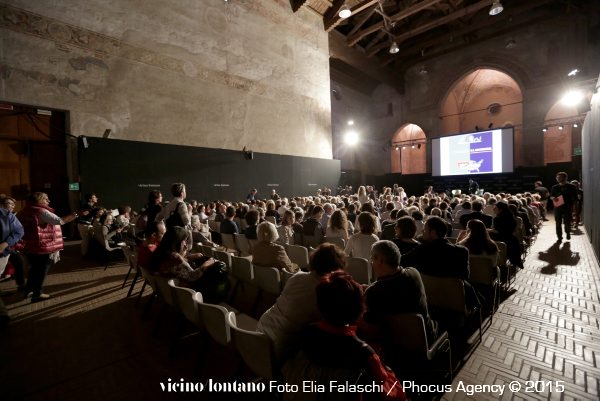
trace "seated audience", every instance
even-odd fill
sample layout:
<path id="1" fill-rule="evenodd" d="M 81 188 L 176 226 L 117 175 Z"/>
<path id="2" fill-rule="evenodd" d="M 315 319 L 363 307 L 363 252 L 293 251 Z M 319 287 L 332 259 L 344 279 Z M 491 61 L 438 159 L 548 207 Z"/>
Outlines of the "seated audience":
<path id="1" fill-rule="evenodd" d="M 483 204 L 481 200 L 477 200 L 471 203 L 472 212 L 470 213 L 464 214 L 461 216 L 459 221 L 463 229 L 466 229 L 469 221 L 473 219 L 477 219 L 484 223 L 486 228 L 492 228 L 492 221 L 493 221 L 492 217 L 487 215 L 482 212 L 483 208 Z"/>
<path id="2" fill-rule="evenodd" d="M 489 232 L 483 222 L 477 219 L 473 219 L 468 222 L 467 229 L 467 235 L 465 239 L 459 242 L 459 245 L 465 246 L 469 251 L 469 255 L 483 256 L 491 258 L 494 265 L 497 265 L 498 255 L 498 248 L 494 241 L 490 238 Z"/>
<path id="3" fill-rule="evenodd" d="M 360 232 L 350 237 L 346 246 L 345 251 L 346 254 L 352 257 L 363 258 L 369 260 L 371 247 L 379 238 L 374 234 L 375 230 L 375 218 L 370 212 L 362 212 L 357 219 L 357 225 L 360 225 Z"/>
<path id="4" fill-rule="evenodd" d="M 517 226 L 517 220 L 515 216 L 511 211 L 508 204 L 503 201 L 495 203 L 494 208 L 495 216 L 493 219 L 493 228 L 490 232 L 490 236 L 495 241 L 505 242 L 507 246 L 507 256 L 512 265 L 523 268 L 523 263 L 521 257 L 521 245 L 514 233 Z"/>
<path id="5" fill-rule="evenodd" d="M 295 272 L 298 270 L 298 266 L 293 264 L 290 260 L 285 251 L 285 248 L 281 245 L 274 242 L 279 238 L 279 235 L 275 225 L 267 221 L 259 224 L 257 229 L 258 241 L 253 247 L 252 262 L 255 266 L 274 267 L 280 269 L 284 269 L 291 272 Z"/>
<path id="6" fill-rule="evenodd" d="M 279 236 L 279 242 L 285 245 L 295 245 L 294 237 L 295 231 L 294 233 L 295 215 L 292 210 L 285 209 L 282 216 L 281 225 L 277 228 Z"/>
<path id="7" fill-rule="evenodd" d="M 362 314 L 364 300 L 362 287 L 343 271 L 336 271 L 326 276 L 316 289 L 317 307 L 323 319 L 305 329 L 302 335 L 301 350 L 282 367 L 285 383 L 301 385 L 306 380 L 316 380 L 327 385 L 330 379 L 354 384 L 369 383 L 390 383 L 379 396 L 391 400 L 405 400 L 406 398 L 399 381 L 395 377 L 392 371 L 384 367 L 374 350 L 356 336 L 356 323 Z M 346 394 L 332 393 L 315 396 L 307 399 L 350 400 L 360 400 L 369 394 L 356 393 Z M 293 393 L 285 393 L 284 399 L 294 399 Z"/>
<path id="8" fill-rule="evenodd" d="M 235 234 L 239 233 L 239 229 L 237 225 L 233 220 L 235 216 L 235 208 L 232 206 L 227 206 L 225 213 L 225 218 L 221 221 L 220 228 L 220 234 Z"/>
<path id="9" fill-rule="evenodd" d="M 417 227 L 414 219 L 409 216 L 405 216 L 398 219 L 395 225 L 395 237 L 392 241 L 399 249 L 403 256 L 402 260 L 404 261 L 407 255 L 411 253 L 419 244 L 419 242 L 415 238 Z M 401 266 L 410 267 L 403 262 Z"/>
<path id="10" fill-rule="evenodd" d="M 246 229 L 244 231 L 245 236 L 249 239 L 257 239 L 257 226 L 259 219 L 259 212 L 253 208 L 246 213 L 245 218 L 247 225 Z"/>
<path id="11" fill-rule="evenodd" d="M 335 210 L 332 214 L 328 221 L 328 225 L 326 231 L 326 237 L 331 238 L 342 238 L 346 244 L 349 238 L 348 233 L 348 221 L 345 212 L 341 210 Z"/>
<path id="12" fill-rule="evenodd" d="M 166 228 L 163 222 L 150 221 L 146 227 L 147 231 L 146 237 L 143 243 L 140 244 L 138 248 L 138 265 L 149 270 L 151 269 L 151 261 L 153 252 L 155 251 L 162 238 L 166 232 Z"/>
<path id="13" fill-rule="evenodd" d="M 257 330 L 266 334 L 274 341 L 275 352 L 279 359 L 283 358 L 286 352 L 297 349 L 300 331 L 310 323 L 318 321 L 321 317 L 317 307 L 315 289 L 324 275 L 332 271 L 345 268 L 346 262 L 346 257 L 341 249 L 332 244 L 320 244 L 310 257 L 309 272 L 299 272 L 290 277 L 285 287 L 274 305 L 263 314 L 258 323 Z"/>
<path id="14" fill-rule="evenodd" d="M 306 242 L 308 236 L 313 241 L 310 243 L 305 243 L 305 245 L 315 246 L 321 243 L 325 232 L 325 230 L 320 222 L 324 214 L 324 210 L 322 206 L 317 205 L 312 208 L 312 212 L 310 213 L 310 217 L 303 222 L 303 235 Z"/>
<path id="15" fill-rule="evenodd" d="M 419 272 L 411 267 L 405 268 L 401 266 L 401 253 L 397 246 L 391 241 L 382 240 L 375 243 L 371 250 L 371 260 L 373 271 L 378 280 L 367 288 L 365 293 L 366 301 L 366 312 L 364 318 L 366 323 L 378 326 L 384 323 L 385 318 L 396 314 L 411 313 L 421 314 L 425 322 L 427 335 L 430 342 L 436 338 L 436 330 L 435 323 L 431 320 L 427 307 L 427 300 L 424 287 Z"/>

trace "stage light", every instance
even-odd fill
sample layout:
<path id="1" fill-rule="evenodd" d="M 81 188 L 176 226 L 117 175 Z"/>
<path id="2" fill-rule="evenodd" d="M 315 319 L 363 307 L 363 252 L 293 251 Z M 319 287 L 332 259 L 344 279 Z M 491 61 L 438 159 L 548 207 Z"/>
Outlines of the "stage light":
<path id="1" fill-rule="evenodd" d="M 414 143 L 411 147 L 413 150 L 415 147 Z"/>
<path id="2" fill-rule="evenodd" d="M 394 41 L 391 45 L 389 49 L 389 53 L 391 54 L 395 54 L 399 52 L 400 48 L 399 50 L 398 44 Z"/>
<path id="3" fill-rule="evenodd" d="M 348 120 L 347 125 L 352 126 L 354 125 L 354 121 L 352 120 Z"/>
<path id="4" fill-rule="evenodd" d="M 401 148 L 399 146 L 395 146 L 395 150 L 397 151 Z"/>
<path id="5" fill-rule="evenodd" d="M 579 69 L 576 68 L 576 69 L 571 70 L 568 74 L 569 78 L 570 77 L 577 75 L 579 73 Z"/>
<path id="6" fill-rule="evenodd" d="M 489 15 L 494 16 L 499 14 L 503 11 L 503 7 L 500 1 L 501 0 L 494 0 L 489 11 Z"/>
<path id="7" fill-rule="evenodd" d="M 577 123 L 573 123 L 573 128 L 578 128 L 578 124 Z"/>
<path id="8" fill-rule="evenodd" d="M 548 127 L 545 127 L 541 130 L 545 133 L 546 133 L 548 129 L 546 128 Z"/>
<path id="9" fill-rule="evenodd" d="M 406 146 L 402 146 L 403 151 L 405 148 L 406 150 Z"/>
<path id="10" fill-rule="evenodd" d="M 353 146 L 357 144 L 359 140 L 359 138 L 358 134 L 354 131 L 348 131 L 345 136 L 344 139 L 345 143 L 348 145 Z"/>
<path id="11" fill-rule="evenodd" d="M 561 125 L 557 127 L 559 128 L 558 129 L 562 131 L 564 128 L 564 127 L 565 126 Z"/>
<path id="12" fill-rule="evenodd" d="M 340 9 L 340 10 L 338 14 L 339 17 L 344 19 L 349 18 L 352 14 L 351 10 L 345 5 Z"/>
<path id="13" fill-rule="evenodd" d="M 566 106 L 575 106 L 582 100 L 584 96 L 582 92 L 579 90 L 570 90 L 565 93 L 561 99 L 561 103 Z"/>

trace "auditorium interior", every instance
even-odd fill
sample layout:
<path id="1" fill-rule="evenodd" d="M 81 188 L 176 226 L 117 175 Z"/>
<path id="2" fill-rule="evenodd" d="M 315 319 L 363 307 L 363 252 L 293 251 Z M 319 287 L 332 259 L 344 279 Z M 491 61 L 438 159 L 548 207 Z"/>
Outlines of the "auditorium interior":
<path id="1" fill-rule="evenodd" d="M 59 0 L 52 1 L 0 0 L 0 192 L 14 199 L 16 213 L 25 208 L 31 192 L 46 192 L 58 217 L 81 210 L 85 194 L 97 193 L 99 204 L 111 210 L 127 205 L 140 214 L 151 190 L 159 190 L 169 202 L 173 182 L 185 183 L 188 201 L 246 203 L 255 187 L 257 200 L 288 198 L 343 204 L 363 186 L 374 189 L 373 202 L 385 213 L 385 188 L 402 187 L 408 197 L 428 196 L 427 189 L 449 199 L 465 195 L 528 198 L 539 181 L 550 190 L 562 171 L 583 190 L 571 236 L 557 241 L 552 209 L 520 240 L 522 267 L 509 260 L 495 267 L 485 308 L 465 312 L 463 326 L 448 328 L 448 339 L 426 342 L 415 366 L 412 353 L 394 373 L 410 400 L 600 400 L 600 212 L 593 207 L 600 199 L 600 65 L 600 0 L 207 0 L 185 1 Z M 45 289 L 52 297 L 35 303 L 21 291 L 8 269 L 0 280 L 0 296 L 7 318 L 0 327 L 0 396 L 1 400 L 94 400 L 331 399 L 388 399 L 394 388 L 379 394 L 295 392 L 286 385 L 270 339 L 255 329 L 260 316 L 278 301 L 289 277 L 277 271 L 276 291 L 258 280 L 250 251 L 223 239 L 213 247 L 194 243 L 193 249 L 225 262 L 232 288 L 224 305 L 211 315 L 192 302 L 196 319 L 190 318 L 175 290 L 141 271 L 128 247 L 99 249 L 100 257 L 83 256 L 85 235 L 75 222 L 63 224 L 64 249 L 46 277 Z M 424 281 L 430 308 L 442 313 L 445 300 Z M 458 141 L 466 141 L 467 159 L 450 168 Z M 356 280 L 365 287 L 377 281 L 369 259 L 365 279 Z M 248 278 L 236 270 L 246 263 L 252 271 Z M 487 134 L 490 148 L 474 147 Z M 477 181 L 478 191 L 470 191 L 469 177 Z M 317 244 L 298 247 L 309 255 Z M 143 239 L 132 227 L 131 241 Z M 308 268 L 308 257 L 297 266 Z"/>

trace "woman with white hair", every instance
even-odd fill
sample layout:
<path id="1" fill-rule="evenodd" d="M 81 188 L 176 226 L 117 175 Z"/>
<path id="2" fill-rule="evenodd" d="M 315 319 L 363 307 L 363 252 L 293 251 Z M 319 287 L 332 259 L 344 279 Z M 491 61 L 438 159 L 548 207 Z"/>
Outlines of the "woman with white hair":
<path id="1" fill-rule="evenodd" d="M 291 272 L 295 272 L 298 270 L 298 266 L 293 264 L 287 255 L 283 246 L 275 243 L 279 237 L 276 226 L 269 222 L 266 221 L 259 224 L 257 228 L 257 236 L 258 242 L 253 248 L 253 252 L 252 263 L 256 266 L 273 267 L 287 270 Z"/>

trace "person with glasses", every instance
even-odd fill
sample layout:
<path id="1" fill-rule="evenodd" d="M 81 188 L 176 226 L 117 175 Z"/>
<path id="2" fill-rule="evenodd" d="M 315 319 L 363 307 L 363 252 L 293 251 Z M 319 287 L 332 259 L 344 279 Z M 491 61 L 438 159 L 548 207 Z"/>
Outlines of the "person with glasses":
<path id="1" fill-rule="evenodd" d="M 63 240 L 61 226 L 78 218 L 80 214 L 76 212 L 63 217 L 56 216 L 54 209 L 49 206 L 50 200 L 47 194 L 42 192 L 34 192 L 28 199 L 25 208 L 19 212 L 17 216 L 23 225 L 25 232 L 24 236 L 25 244 L 24 250 L 29 262 L 30 270 L 24 292 L 26 296 L 32 295 L 31 303 L 42 301 L 52 297 L 48 294 L 43 293 L 43 285 L 47 274 L 52 265 L 59 260 L 59 251 L 63 249 Z M 83 215 L 90 212 L 86 210 L 80 213 Z"/>

